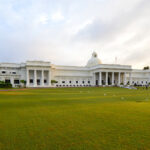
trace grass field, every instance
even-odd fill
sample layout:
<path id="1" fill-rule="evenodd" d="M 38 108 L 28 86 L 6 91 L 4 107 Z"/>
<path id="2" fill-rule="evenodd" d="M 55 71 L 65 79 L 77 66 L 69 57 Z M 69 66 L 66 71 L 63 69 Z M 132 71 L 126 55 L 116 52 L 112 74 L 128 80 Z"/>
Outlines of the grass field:
<path id="1" fill-rule="evenodd" d="M 0 91 L 0 150 L 150 150 L 150 90 L 145 90 L 141 89 L 137 90 L 133 90 L 118 88 L 94 88 L 71 88 L 37 89 L 31 89 L 8 91 Z"/>

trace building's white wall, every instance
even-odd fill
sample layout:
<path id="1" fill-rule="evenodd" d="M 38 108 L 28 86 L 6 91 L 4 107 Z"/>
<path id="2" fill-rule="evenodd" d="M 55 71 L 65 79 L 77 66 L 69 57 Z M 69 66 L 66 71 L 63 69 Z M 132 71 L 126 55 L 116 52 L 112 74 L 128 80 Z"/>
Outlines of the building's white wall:
<path id="1" fill-rule="evenodd" d="M 72 66 L 74 67 L 67 66 L 69 67 L 65 66 L 54 66 L 53 64 L 52 73 L 52 79 L 57 81 L 58 83 L 54 85 L 59 86 L 87 86 L 91 85 L 92 80 L 92 76 L 89 70 L 85 69 L 85 67 L 76 67 Z"/>
<path id="2" fill-rule="evenodd" d="M 136 84 L 134 83 L 144 85 L 149 83 L 150 81 L 150 71 L 146 70 L 133 70 L 132 72 L 132 76 L 133 84 Z"/>
<path id="3" fill-rule="evenodd" d="M 52 86 L 58 85 L 56 86 L 84 86 L 95 85 L 94 80 L 98 80 L 99 76 L 97 74 L 94 78 L 93 73 L 97 73 L 102 72 L 102 80 L 106 81 L 105 80 L 105 72 L 118 72 L 122 73 L 127 72 L 127 82 L 131 81 L 130 80 L 129 74 L 131 71 L 132 80 L 132 84 L 139 84 L 144 85 L 149 83 L 150 81 L 150 70 L 139 70 L 131 69 L 131 66 L 118 65 L 114 65 L 108 64 L 109 65 L 103 64 L 88 68 L 88 67 L 65 66 L 60 66 L 52 65 L 48 62 L 33 61 L 29 61 L 26 63 L 18 64 L 8 63 L 4 63 L 0 64 L 0 79 L 1 81 L 10 80 L 13 86 L 15 87 L 14 80 L 27 80 L 27 70 L 37 70 L 37 79 L 41 79 L 41 70 L 45 70 L 49 71 L 49 76 L 45 71 L 44 75 L 44 79 L 48 80 L 48 76 L 50 77 L 49 80 L 54 80 L 58 81 L 58 83 Z M 31 71 L 29 75 L 30 75 L 30 79 L 34 79 L 34 72 Z M 124 78 L 123 74 L 121 74 L 121 83 L 123 82 Z M 115 79 L 117 83 L 118 79 L 118 78 L 116 74 Z M 6 73 L 2 75 L 2 71 L 6 71 Z M 88 80 L 89 81 L 91 82 L 89 84 Z M 65 81 L 65 83 L 61 82 Z M 78 83 L 75 82 L 78 81 Z M 32 84 L 31 87 L 33 86 Z"/>
<path id="4" fill-rule="evenodd" d="M 21 65 L 17 64 L 9 63 L 1 63 L 0 66 L 0 81 L 3 81 L 10 80 L 10 82 L 13 86 L 14 87 L 18 85 L 19 84 L 15 84 L 14 81 L 15 80 L 19 80 L 20 82 L 21 78 Z M 4 72 L 6 73 L 3 73 Z"/>

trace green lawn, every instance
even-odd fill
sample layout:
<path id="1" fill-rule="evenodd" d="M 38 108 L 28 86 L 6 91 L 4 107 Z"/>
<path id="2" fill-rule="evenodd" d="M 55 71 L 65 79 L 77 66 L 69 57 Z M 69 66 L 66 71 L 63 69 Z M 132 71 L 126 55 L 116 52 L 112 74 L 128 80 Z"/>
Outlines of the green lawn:
<path id="1" fill-rule="evenodd" d="M 141 89 L 137 90 L 133 90 L 118 88 L 94 88 L 71 88 L 37 89 L 30 89 L 10 91 L 0 91 L 0 150 L 150 150 L 150 90 L 145 90 Z"/>

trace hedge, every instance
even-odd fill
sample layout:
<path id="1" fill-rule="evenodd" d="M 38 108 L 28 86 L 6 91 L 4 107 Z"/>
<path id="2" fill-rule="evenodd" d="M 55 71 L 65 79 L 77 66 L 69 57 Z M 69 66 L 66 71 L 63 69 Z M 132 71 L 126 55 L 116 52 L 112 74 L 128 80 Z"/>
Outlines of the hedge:
<path id="1" fill-rule="evenodd" d="M 12 84 L 8 83 L 0 83 L 0 88 L 12 88 Z"/>

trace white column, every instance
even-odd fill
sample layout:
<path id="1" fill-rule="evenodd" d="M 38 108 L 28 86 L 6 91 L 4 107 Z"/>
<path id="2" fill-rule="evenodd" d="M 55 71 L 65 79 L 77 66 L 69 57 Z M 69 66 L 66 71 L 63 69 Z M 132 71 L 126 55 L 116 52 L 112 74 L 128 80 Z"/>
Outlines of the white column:
<path id="1" fill-rule="evenodd" d="M 44 70 L 41 70 L 41 86 L 44 86 Z"/>
<path id="2" fill-rule="evenodd" d="M 95 77 L 95 73 L 93 73 L 93 86 L 95 86 L 96 82 L 95 84 L 96 80 Z"/>
<path id="3" fill-rule="evenodd" d="M 124 85 L 128 84 L 127 83 L 126 78 L 126 71 L 124 74 Z"/>
<path id="4" fill-rule="evenodd" d="M 105 85 L 108 85 L 108 72 L 106 72 L 106 78 Z"/>
<path id="5" fill-rule="evenodd" d="M 34 70 L 34 87 L 37 87 L 37 72 L 38 71 Z"/>
<path id="6" fill-rule="evenodd" d="M 120 85 L 120 71 L 118 74 L 118 85 Z"/>
<path id="7" fill-rule="evenodd" d="M 29 87 L 29 70 L 27 68 L 26 73 L 26 86 Z"/>
<path id="8" fill-rule="evenodd" d="M 114 72 L 112 72 L 112 85 L 114 85 Z"/>
<path id="9" fill-rule="evenodd" d="M 49 69 L 48 74 L 48 86 L 51 86 L 51 73 Z"/>
<path id="10" fill-rule="evenodd" d="M 130 81 L 130 85 L 132 85 L 132 76 L 130 71 L 129 75 Z"/>
<path id="11" fill-rule="evenodd" d="M 99 72 L 99 86 L 103 85 L 102 84 L 102 72 Z"/>
<path id="12" fill-rule="evenodd" d="M 14 80 L 12 76 L 10 80 L 10 81 L 13 87 L 14 87 Z"/>

